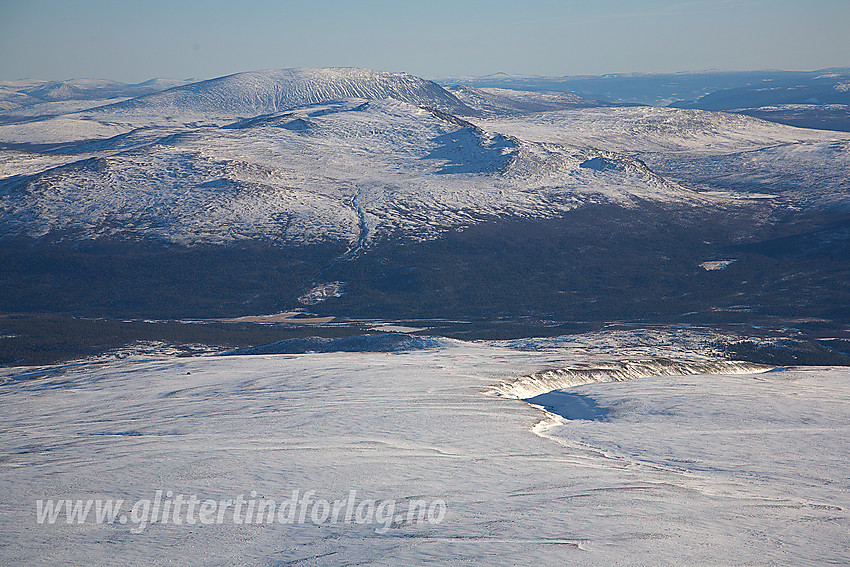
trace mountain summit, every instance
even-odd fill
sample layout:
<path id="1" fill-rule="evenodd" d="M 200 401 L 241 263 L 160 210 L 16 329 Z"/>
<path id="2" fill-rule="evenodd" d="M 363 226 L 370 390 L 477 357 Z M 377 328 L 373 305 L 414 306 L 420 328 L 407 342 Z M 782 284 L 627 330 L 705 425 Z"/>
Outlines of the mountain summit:
<path id="1" fill-rule="evenodd" d="M 400 101 L 453 113 L 468 114 L 472 110 L 450 93 L 435 83 L 409 74 L 384 72 L 358 68 L 327 68 L 323 69 L 291 68 L 244 72 L 181 86 L 105 107 L 101 111 L 127 110 L 153 113 L 172 111 L 203 113 L 224 113 L 248 117 L 278 112 L 299 106 L 348 98 L 381 99 L 392 98 Z"/>

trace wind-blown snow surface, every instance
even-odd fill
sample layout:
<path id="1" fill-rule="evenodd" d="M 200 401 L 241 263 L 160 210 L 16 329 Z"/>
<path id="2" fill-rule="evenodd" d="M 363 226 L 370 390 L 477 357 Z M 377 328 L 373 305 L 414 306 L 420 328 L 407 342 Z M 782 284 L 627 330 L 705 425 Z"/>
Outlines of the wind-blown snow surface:
<path id="1" fill-rule="evenodd" d="M 336 353 L 146 360 L 1 371 L 0 402 L 3 411 L 0 525 L 0 562 L 14 564 L 355 564 L 754 565 L 822 565 L 850 563 L 848 475 L 850 376 L 845 368 L 796 368 L 745 374 L 670 376 L 575 386 L 547 400 L 568 417 L 546 413 L 522 401 L 488 393 L 493 386 L 547 369 L 613 361 L 593 352 L 601 337 L 561 341 L 473 344 L 444 339 L 439 347 L 407 352 Z M 153 525 L 135 534 L 130 524 L 37 525 L 35 516 L 37 498 L 153 498 L 156 490 L 216 499 L 232 499 L 256 491 L 258 497 L 285 500 L 293 490 L 316 490 L 315 499 L 343 499 L 354 489 L 361 498 L 394 499 L 400 507 L 411 499 L 445 499 L 447 514 L 439 524 L 394 522 L 385 533 L 375 533 L 376 525 L 351 523 L 236 525 Z M 686 354 L 679 349 L 657 348 L 658 355 Z M 709 359 L 695 354 L 693 369 Z M 646 350 L 623 348 L 623 357 Z"/>

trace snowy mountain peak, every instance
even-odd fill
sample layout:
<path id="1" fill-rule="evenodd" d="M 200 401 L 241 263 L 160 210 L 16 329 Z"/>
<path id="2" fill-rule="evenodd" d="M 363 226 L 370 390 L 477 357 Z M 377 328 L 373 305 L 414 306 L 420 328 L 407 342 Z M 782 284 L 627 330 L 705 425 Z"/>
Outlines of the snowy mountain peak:
<path id="1" fill-rule="evenodd" d="M 348 98 L 379 99 L 391 98 L 417 105 L 431 107 L 448 112 L 467 114 L 473 111 L 453 95 L 435 83 L 409 74 L 383 72 L 357 68 L 327 68 L 323 69 L 291 68 L 244 72 L 181 86 L 105 107 L 100 112 L 131 111 L 159 112 L 163 110 L 202 113 L 227 114 L 246 117 L 277 112 L 299 106 Z"/>

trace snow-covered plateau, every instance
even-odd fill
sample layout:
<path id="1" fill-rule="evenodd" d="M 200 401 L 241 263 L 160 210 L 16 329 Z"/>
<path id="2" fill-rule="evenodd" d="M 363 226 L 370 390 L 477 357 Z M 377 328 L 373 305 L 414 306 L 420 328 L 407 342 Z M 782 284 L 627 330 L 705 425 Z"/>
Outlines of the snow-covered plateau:
<path id="1" fill-rule="evenodd" d="M 836 565 L 850 563 L 850 494 L 848 488 L 850 373 L 845 369 L 825 367 L 778 368 L 716 360 L 704 353 L 689 351 L 700 340 L 674 333 L 668 337 L 602 333 L 558 339 L 476 343 L 434 338 L 417 350 L 186 358 L 154 357 L 0 370 L 0 403 L 3 411 L 0 516 L 0 561 L 5 564 L 404 565 L 510 565 L 540 563 L 567 565 Z M 94 506 L 84 523 L 68 523 L 64 507 L 51 521 L 38 522 L 39 504 L 51 501 L 124 500 L 125 523 L 97 523 Z M 198 502 L 244 501 L 240 512 L 217 517 L 174 504 L 178 496 Z M 295 516 L 256 514 L 259 503 L 290 501 L 298 490 Z M 157 498 L 172 507 L 153 522 L 141 512 Z M 331 516 L 324 504 L 358 502 L 353 515 Z M 428 515 L 408 517 L 410 502 L 428 503 Z"/>

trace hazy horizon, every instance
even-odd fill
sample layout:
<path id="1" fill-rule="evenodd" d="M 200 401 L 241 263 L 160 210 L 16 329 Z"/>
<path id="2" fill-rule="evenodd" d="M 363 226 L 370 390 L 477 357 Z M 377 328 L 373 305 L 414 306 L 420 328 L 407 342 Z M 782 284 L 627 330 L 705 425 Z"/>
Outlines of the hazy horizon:
<path id="1" fill-rule="evenodd" d="M 787 0 L 649 0 L 638 7 L 624 0 L 592 4 L 533 0 L 520 8 L 506 0 L 454 2 L 438 0 L 424 9 L 412 4 L 374 0 L 353 3 L 336 0 L 270 2 L 263 0 L 242 3 L 152 0 L 142 3 L 119 4 L 102 0 L 80 2 L 3 0 L 0 25 L 0 80 L 96 78 L 135 84 L 155 77 L 207 79 L 243 71 L 292 67 L 361 67 L 433 78 L 488 75 L 499 73 L 539 76 L 684 73 L 709 71 L 816 70 L 850 66 L 850 44 L 846 40 L 846 22 L 850 20 L 850 3 L 837 0 L 817 0 L 804 4 Z"/>
<path id="2" fill-rule="evenodd" d="M 429 80 L 438 81 L 444 79 L 467 78 L 483 78 L 496 76 L 538 78 L 568 78 L 618 76 L 649 76 L 705 74 L 715 73 L 720 74 L 774 72 L 786 73 L 806 73 L 836 70 L 850 70 L 850 66 L 830 67 L 811 69 L 788 69 L 772 68 L 739 70 L 717 69 L 687 70 L 664 72 L 632 72 L 608 73 L 590 73 L 570 75 L 547 75 L 498 72 L 482 74 L 450 75 L 433 76 L 417 75 Z M 132 85 L 137 85 L 159 79 L 203 81 L 246 72 L 259 72 L 275 69 L 283 69 L 288 67 L 269 68 L 247 69 L 221 75 L 186 77 L 161 75 L 148 77 L 138 81 L 131 82 L 123 81 L 107 76 L 74 76 L 52 77 L 37 76 L 18 77 L 11 79 L 0 79 L 1 82 L 27 81 L 25 80 L 42 81 L 105 80 Z M 407 71 L 400 71 L 372 68 L 368 68 L 375 71 L 383 71 L 395 73 L 405 73 L 416 75 Z M 329 66 L 329 68 L 339 67 L 344 68 L 354 66 Z"/>

